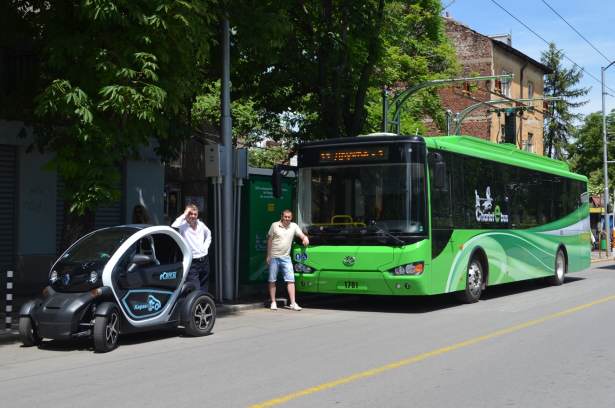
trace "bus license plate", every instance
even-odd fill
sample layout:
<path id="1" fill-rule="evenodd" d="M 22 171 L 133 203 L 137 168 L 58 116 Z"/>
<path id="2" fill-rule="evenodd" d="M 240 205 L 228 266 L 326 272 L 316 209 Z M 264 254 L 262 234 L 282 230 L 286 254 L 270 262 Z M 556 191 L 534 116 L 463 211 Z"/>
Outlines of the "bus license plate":
<path id="1" fill-rule="evenodd" d="M 359 287 L 359 283 L 355 281 L 344 281 L 344 288 L 347 289 L 358 289 Z"/>

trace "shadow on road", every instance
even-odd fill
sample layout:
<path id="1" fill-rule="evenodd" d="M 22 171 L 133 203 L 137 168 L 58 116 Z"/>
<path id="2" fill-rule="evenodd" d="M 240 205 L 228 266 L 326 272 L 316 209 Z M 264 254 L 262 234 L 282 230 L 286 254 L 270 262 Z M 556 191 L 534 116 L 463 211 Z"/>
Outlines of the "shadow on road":
<path id="1" fill-rule="evenodd" d="M 454 307 L 462 306 L 454 294 L 441 294 L 443 295 L 403 297 L 393 297 L 369 295 L 360 296 L 354 295 L 339 295 L 322 297 L 316 296 L 311 296 L 306 299 L 302 299 L 302 304 L 307 308 L 367 312 L 390 313 L 427 313 Z M 521 293 L 546 289 L 552 286 L 543 279 L 531 280 L 490 287 L 484 292 L 481 298 L 481 302 L 497 299 Z M 567 276 L 564 285 L 571 285 L 586 278 Z"/>
<path id="2" fill-rule="evenodd" d="M 610 265 L 605 265 L 596 267 L 593 269 L 606 270 L 615 270 L 615 264 L 608 264 Z"/>
<path id="3" fill-rule="evenodd" d="M 145 343 L 174 337 L 183 336 L 182 330 L 177 329 L 164 329 L 137 333 L 123 334 L 119 336 L 118 343 L 118 347 L 129 345 Z M 44 340 L 38 347 L 45 350 L 52 351 L 62 352 L 81 351 L 94 352 L 93 343 L 93 339 L 84 337 L 65 341 L 53 340 Z"/>

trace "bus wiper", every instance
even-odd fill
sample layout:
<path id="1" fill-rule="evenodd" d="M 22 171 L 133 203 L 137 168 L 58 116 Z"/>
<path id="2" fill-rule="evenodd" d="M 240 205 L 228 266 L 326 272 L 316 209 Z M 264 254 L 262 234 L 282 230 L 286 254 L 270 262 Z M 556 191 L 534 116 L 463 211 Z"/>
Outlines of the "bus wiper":
<path id="1" fill-rule="evenodd" d="M 369 220 L 369 225 L 375 228 L 377 232 L 377 233 L 381 233 L 388 237 L 392 238 L 403 245 L 407 243 L 389 232 L 377 226 L 375 220 L 371 220 L 370 222 Z"/>

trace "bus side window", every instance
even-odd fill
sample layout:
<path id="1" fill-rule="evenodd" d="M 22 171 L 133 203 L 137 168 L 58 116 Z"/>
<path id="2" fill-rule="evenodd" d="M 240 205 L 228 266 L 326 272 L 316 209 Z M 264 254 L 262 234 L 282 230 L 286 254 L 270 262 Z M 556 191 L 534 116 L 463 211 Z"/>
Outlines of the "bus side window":
<path id="1" fill-rule="evenodd" d="M 450 171 L 447 167 L 447 160 L 451 158 L 444 153 L 436 152 L 430 152 L 428 162 L 430 174 L 431 194 L 432 227 L 436 229 L 441 228 L 449 228 L 452 226 L 451 211 L 450 183 Z"/>

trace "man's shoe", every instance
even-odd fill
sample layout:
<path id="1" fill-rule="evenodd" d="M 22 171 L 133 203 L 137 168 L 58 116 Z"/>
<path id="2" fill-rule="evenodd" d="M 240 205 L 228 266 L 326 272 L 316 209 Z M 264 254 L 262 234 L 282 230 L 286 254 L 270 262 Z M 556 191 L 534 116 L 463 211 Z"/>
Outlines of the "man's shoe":
<path id="1" fill-rule="evenodd" d="M 289 307 L 291 310 L 298 311 L 302 310 L 302 308 L 296 303 L 292 303 Z"/>
<path id="2" fill-rule="evenodd" d="M 271 302 L 270 307 L 271 310 L 276 310 L 278 309 L 277 304 L 275 301 L 273 302 Z"/>

